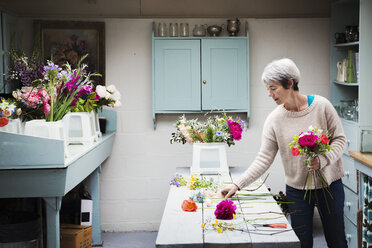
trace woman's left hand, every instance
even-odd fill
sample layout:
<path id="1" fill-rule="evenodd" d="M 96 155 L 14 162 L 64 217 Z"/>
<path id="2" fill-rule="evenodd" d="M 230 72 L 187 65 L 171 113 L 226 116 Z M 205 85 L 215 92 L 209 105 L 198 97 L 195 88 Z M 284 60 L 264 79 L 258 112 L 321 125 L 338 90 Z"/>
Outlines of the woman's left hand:
<path id="1" fill-rule="evenodd" d="M 320 161 L 317 155 L 316 157 L 314 157 L 311 161 L 309 166 L 308 167 L 308 171 L 311 172 L 315 171 L 319 169 L 320 169 Z"/>

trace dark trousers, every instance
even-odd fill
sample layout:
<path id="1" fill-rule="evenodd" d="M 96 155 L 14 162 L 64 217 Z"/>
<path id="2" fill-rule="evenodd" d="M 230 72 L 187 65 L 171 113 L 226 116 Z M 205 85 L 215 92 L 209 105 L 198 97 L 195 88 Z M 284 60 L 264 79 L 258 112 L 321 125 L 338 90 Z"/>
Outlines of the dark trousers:
<path id="1" fill-rule="evenodd" d="M 308 190 L 306 197 L 304 201 L 305 190 L 299 190 L 286 185 L 287 202 L 295 202 L 288 204 L 290 212 L 295 212 L 290 215 L 292 226 L 301 243 L 301 248 L 313 248 L 313 217 L 315 204 L 317 206 L 322 223 L 325 237 L 328 247 L 333 248 L 347 248 L 347 243 L 345 235 L 344 218 L 344 202 L 345 196 L 342 182 L 341 179 L 334 182 L 330 185 L 330 190 L 334 199 L 332 199 L 326 189 Z M 329 208 L 329 212 L 325 201 L 327 200 Z"/>

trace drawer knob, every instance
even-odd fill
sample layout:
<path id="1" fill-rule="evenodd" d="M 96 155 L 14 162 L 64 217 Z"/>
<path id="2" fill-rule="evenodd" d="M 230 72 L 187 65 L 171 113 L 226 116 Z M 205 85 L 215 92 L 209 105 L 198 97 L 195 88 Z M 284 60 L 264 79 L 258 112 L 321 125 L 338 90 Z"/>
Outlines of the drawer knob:
<path id="1" fill-rule="evenodd" d="M 207 83 L 206 80 L 203 80 L 203 84 L 206 84 Z"/>
<path id="2" fill-rule="evenodd" d="M 351 202 L 346 202 L 346 206 L 349 208 L 351 208 Z"/>

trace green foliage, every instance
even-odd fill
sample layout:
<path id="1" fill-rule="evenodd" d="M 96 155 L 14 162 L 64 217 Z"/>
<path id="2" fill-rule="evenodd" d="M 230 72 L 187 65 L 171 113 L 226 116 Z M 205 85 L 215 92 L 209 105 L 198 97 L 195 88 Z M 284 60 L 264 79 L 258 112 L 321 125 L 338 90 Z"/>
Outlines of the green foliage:
<path id="1" fill-rule="evenodd" d="M 90 112 L 98 107 L 97 100 L 95 100 L 96 94 L 95 92 L 91 92 L 86 98 L 87 99 L 78 98 L 78 99 L 75 106 L 71 106 L 71 112 Z"/>

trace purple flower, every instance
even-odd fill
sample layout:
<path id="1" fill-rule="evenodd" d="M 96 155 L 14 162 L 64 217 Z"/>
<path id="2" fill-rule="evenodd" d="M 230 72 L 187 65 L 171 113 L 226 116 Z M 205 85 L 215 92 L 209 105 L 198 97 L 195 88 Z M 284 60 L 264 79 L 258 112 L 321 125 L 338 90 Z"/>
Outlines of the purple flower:
<path id="1" fill-rule="evenodd" d="M 242 129 L 241 125 L 237 122 L 229 120 L 228 119 L 228 124 L 230 129 L 230 133 L 232 136 L 234 140 L 240 140 L 241 138 L 241 134 L 243 130 Z"/>
<path id="2" fill-rule="evenodd" d="M 310 150 L 314 150 L 316 148 L 317 144 L 315 141 L 318 140 L 318 136 L 313 134 L 311 131 L 310 133 L 300 136 L 298 141 L 301 147 L 308 147 Z"/>
<path id="3" fill-rule="evenodd" d="M 222 200 L 216 207 L 216 209 L 214 213 L 217 219 L 229 220 L 233 219 L 235 213 L 236 207 L 233 202 L 234 201 L 228 200 Z"/>

